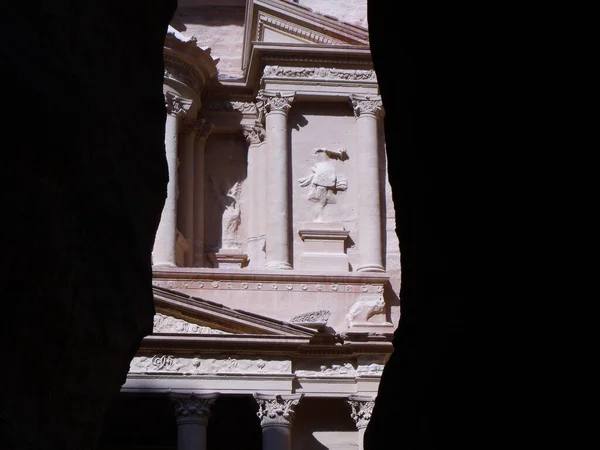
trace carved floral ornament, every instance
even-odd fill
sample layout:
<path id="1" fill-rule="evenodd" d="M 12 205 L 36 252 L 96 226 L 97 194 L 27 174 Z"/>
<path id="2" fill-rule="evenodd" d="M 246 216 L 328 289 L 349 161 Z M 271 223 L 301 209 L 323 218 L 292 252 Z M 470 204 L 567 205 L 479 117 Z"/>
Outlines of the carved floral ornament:
<path id="1" fill-rule="evenodd" d="M 275 65 L 271 66 L 267 65 L 263 72 L 263 77 L 268 78 L 274 78 L 313 79 L 338 81 L 342 80 L 347 81 L 368 81 L 377 82 L 376 74 L 374 70 L 350 69 L 319 68 L 309 67 L 284 67 Z"/>
<path id="2" fill-rule="evenodd" d="M 265 131 L 263 127 L 257 125 L 255 126 L 243 126 L 243 134 L 246 140 L 249 145 L 255 145 L 259 144 L 264 141 L 265 137 Z"/>
<path id="3" fill-rule="evenodd" d="M 271 426 L 275 425 L 284 426 L 291 426 L 295 414 L 294 409 L 299 403 L 302 395 L 298 395 L 291 398 L 284 398 L 280 395 L 277 395 L 273 398 L 266 398 L 260 395 L 256 394 L 254 396 L 258 404 L 259 408 L 257 415 L 261 421 L 261 426 Z"/>
<path id="4" fill-rule="evenodd" d="M 287 112 L 291 107 L 291 105 L 295 98 L 295 93 L 272 92 L 268 91 L 260 90 L 257 96 L 257 101 L 256 105 L 259 112 L 259 116 L 263 114 L 278 111 Z"/>
<path id="5" fill-rule="evenodd" d="M 169 316 L 158 313 L 154 315 L 154 322 L 153 333 L 179 333 L 202 334 L 230 334 L 223 331 L 204 326 L 202 326 Z"/>
<path id="6" fill-rule="evenodd" d="M 207 110 L 221 112 L 238 112 L 244 114 L 257 114 L 256 105 L 252 102 L 235 101 L 225 100 L 214 100 L 207 103 L 204 108 Z"/>
<path id="7" fill-rule="evenodd" d="M 198 418 L 208 419 L 210 415 L 210 408 L 214 403 L 218 397 L 218 394 L 214 394 L 209 397 L 201 396 L 192 393 L 189 395 L 178 395 L 172 394 L 171 396 L 176 416 L 178 421 L 185 421 L 185 419 Z"/>
<path id="8" fill-rule="evenodd" d="M 384 114 L 383 104 L 380 98 L 368 96 L 361 96 L 353 95 L 351 98 L 352 107 L 357 118 L 364 114 L 369 114 L 374 115 L 378 118 L 382 118 Z"/>
<path id="9" fill-rule="evenodd" d="M 292 323 L 318 323 L 322 322 L 326 323 L 330 316 L 330 311 L 326 310 L 320 310 L 298 315 L 294 317 L 289 321 Z"/>
<path id="10" fill-rule="evenodd" d="M 374 405 L 374 400 L 357 400 L 350 399 L 348 402 L 351 408 L 351 416 L 355 423 L 357 428 L 363 428 L 367 426 L 371 417 L 373 411 Z"/>

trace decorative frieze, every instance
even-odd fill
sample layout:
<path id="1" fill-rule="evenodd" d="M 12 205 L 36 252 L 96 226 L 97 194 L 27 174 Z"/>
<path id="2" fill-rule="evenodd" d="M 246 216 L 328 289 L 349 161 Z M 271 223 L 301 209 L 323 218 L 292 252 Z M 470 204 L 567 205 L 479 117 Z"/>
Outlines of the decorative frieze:
<path id="1" fill-rule="evenodd" d="M 253 395 L 258 404 L 259 408 L 257 415 L 261 422 L 261 427 L 272 426 L 292 426 L 294 415 L 294 408 L 299 404 L 302 394 L 281 396 L 283 395 L 277 395 L 274 397 L 258 394 Z"/>
<path id="2" fill-rule="evenodd" d="M 290 360 L 275 360 L 224 358 L 196 358 L 177 357 L 170 355 L 154 355 L 153 357 L 141 356 L 134 357 L 130 365 L 130 374 L 153 374 L 160 373 L 190 375 L 221 374 L 292 374 L 292 366 Z"/>
<path id="3" fill-rule="evenodd" d="M 231 334 L 226 332 L 208 327 L 195 324 L 179 319 L 159 313 L 154 315 L 154 322 L 153 333 L 178 333 L 201 334 Z"/>
<path id="4" fill-rule="evenodd" d="M 250 291 L 278 291 L 283 290 L 289 292 L 315 292 L 345 294 L 382 294 L 384 290 L 383 284 L 356 284 L 334 283 L 302 282 L 284 282 L 227 280 L 195 279 L 153 279 L 153 286 L 171 289 L 186 289 L 220 290 L 225 289 L 235 291 L 239 290 Z"/>
<path id="5" fill-rule="evenodd" d="M 383 364 L 358 365 L 356 368 L 352 363 L 345 363 L 341 364 L 320 365 L 319 370 L 312 370 L 298 369 L 293 372 L 297 377 L 307 378 L 338 377 L 346 377 L 353 378 L 359 376 L 381 376 L 384 366 Z"/>
<path id="6" fill-rule="evenodd" d="M 374 406 L 374 399 L 365 399 L 353 398 L 351 397 L 348 401 L 351 408 L 351 416 L 354 421 L 356 425 L 357 429 L 366 428 L 371 418 Z"/>
<path id="7" fill-rule="evenodd" d="M 341 69 L 318 67 L 290 67 L 275 65 L 268 65 L 264 67 L 263 78 L 299 79 L 306 80 L 343 81 L 370 81 L 376 83 L 377 79 L 375 71 L 371 69 L 366 70 L 362 69 Z"/>
<path id="8" fill-rule="evenodd" d="M 382 118 L 384 113 L 382 100 L 379 98 L 374 98 L 368 95 L 363 96 L 353 95 L 351 99 L 351 103 L 354 111 L 355 117 L 359 118 L 361 114 L 370 114 L 374 115 L 378 118 Z"/>

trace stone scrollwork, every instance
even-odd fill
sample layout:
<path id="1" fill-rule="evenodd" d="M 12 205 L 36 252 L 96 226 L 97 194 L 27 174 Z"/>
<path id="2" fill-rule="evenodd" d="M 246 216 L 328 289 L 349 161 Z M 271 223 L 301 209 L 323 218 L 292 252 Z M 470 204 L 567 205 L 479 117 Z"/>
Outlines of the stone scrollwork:
<path id="1" fill-rule="evenodd" d="M 352 106 L 356 117 L 360 117 L 361 115 L 368 114 L 374 115 L 378 118 L 383 117 L 384 112 L 383 108 L 383 104 L 380 98 L 373 98 L 368 95 L 363 96 L 353 95 L 351 99 Z"/>
<path id="2" fill-rule="evenodd" d="M 263 72 L 263 77 L 276 78 L 295 78 L 308 79 L 358 81 L 371 81 L 376 82 L 377 78 L 374 70 L 349 69 L 345 69 L 305 67 L 285 67 L 274 65 L 267 65 Z"/>
<path id="3" fill-rule="evenodd" d="M 294 418 L 294 408 L 299 404 L 302 394 L 296 395 L 285 395 L 287 396 L 278 395 L 271 397 L 264 395 L 254 394 L 254 397 L 258 404 L 259 408 L 257 415 L 261 421 L 261 426 L 291 426 Z"/>
<path id="4" fill-rule="evenodd" d="M 292 323 L 299 323 L 297 324 L 306 323 L 315 323 L 324 322 L 326 323 L 330 316 L 331 312 L 328 310 L 320 310 L 301 314 L 294 317 L 289 321 Z"/>
<path id="5" fill-rule="evenodd" d="M 351 408 L 351 416 L 354 421 L 356 425 L 357 429 L 363 428 L 367 426 L 371 417 L 375 403 L 373 399 L 368 400 L 362 399 L 356 399 L 350 398 L 348 402 Z"/>

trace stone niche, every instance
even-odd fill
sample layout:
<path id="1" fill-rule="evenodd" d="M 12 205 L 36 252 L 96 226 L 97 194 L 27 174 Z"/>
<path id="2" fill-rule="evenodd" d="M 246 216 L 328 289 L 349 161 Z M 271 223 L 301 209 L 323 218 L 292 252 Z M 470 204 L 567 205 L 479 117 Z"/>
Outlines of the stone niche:
<path id="1" fill-rule="evenodd" d="M 294 267 L 304 270 L 313 270 L 333 272 L 349 272 L 358 262 L 353 239 L 357 232 L 357 212 L 358 208 L 357 191 L 360 184 L 357 178 L 356 157 L 358 149 L 354 148 L 355 134 L 355 121 L 351 107 L 345 103 L 316 104 L 311 102 L 301 102 L 294 105 L 290 113 L 292 173 L 291 180 L 293 207 Z"/>
<path id="2" fill-rule="evenodd" d="M 204 174 L 205 204 L 204 216 L 205 224 L 205 248 L 206 258 L 214 268 L 243 268 L 247 262 L 247 256 L 243 250 L 246 216 L 244 208 L 244 185 L 247 175 L 247 150 L 245 142 L 241 136 L 229 134 L 213 135 L 207 143 Z"/>

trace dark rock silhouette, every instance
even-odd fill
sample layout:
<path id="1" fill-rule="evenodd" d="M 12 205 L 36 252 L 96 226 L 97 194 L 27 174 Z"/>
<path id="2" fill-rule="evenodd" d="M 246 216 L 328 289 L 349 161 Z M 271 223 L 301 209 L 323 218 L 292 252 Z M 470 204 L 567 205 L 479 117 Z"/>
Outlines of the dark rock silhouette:
<path id="1" fill-rule="evenodd" d="M 151 288 L 151 249 L 166 193 L 167 173 L 164 152 L 163 43 L 169 21 L 176 7 L 176 0 L 146 1 L 111 1 L 89 0 L 68 2 L 3 2 L 0 11 L 3 20 L 1 44 L 3 101 L 12 112 L 3 115 L 3 161 L 0 165 L 2 184 L 2 258 L 1 267 L 3 334 L 0 353 L 5 361 L 0 374 L 0 449 L 21 449 L 83 450 L 95 448 L 105 410 L 119 391 L 141 339 L 152 331 L 154 309 Z"/>

